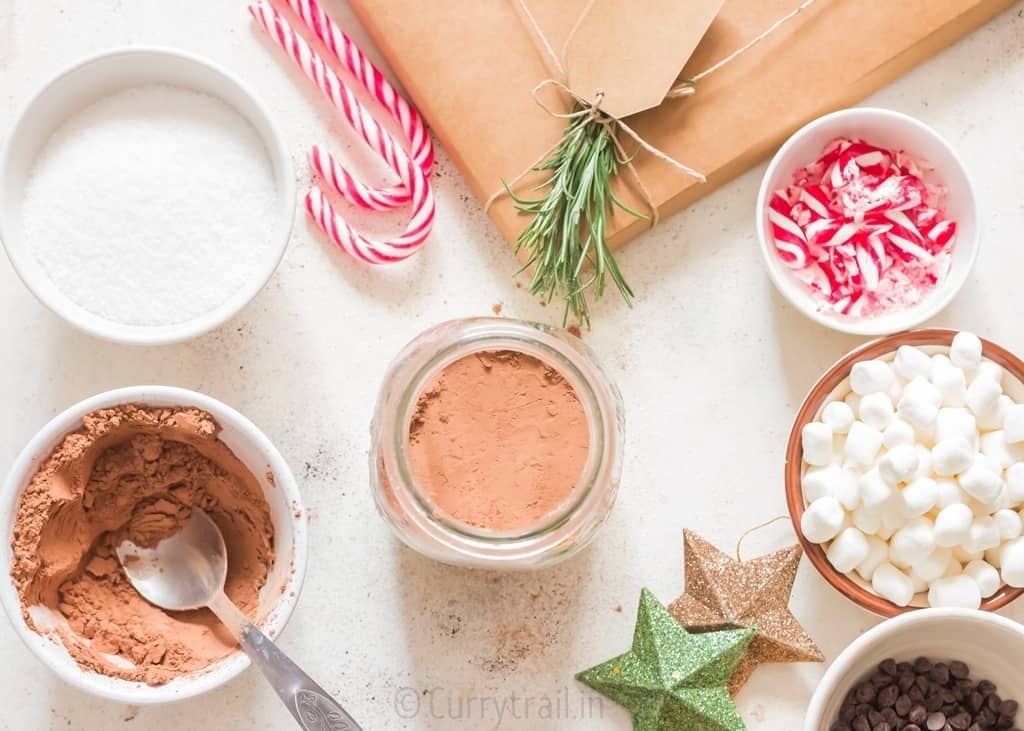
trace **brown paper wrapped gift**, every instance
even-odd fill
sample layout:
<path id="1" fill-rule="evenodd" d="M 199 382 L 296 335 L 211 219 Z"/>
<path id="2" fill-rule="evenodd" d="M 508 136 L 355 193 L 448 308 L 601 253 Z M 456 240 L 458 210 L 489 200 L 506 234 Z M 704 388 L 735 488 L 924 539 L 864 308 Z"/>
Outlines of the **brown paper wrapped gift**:
<path id="1" fill-rule="evenodd" d="M 651 145 L 708 176 L 703 185 L 645 151 L 636 155 L 635 168 L 663 217 L 684 207 L 761 161 L 799 126 L 820 115 L 858 101 L 1010 6 L 1013 0 L 820 0 L 758 44 L 700 83 L 693 96 L 672 99 L 627 118 L 631 127 Z M 552 64 L 516 0 L 350 0 L 357 13 L 481 202 L 528 168 L 558 140 L 566 122 L 538 106 L 532 92 L 540 81 L 553 77 Z M 620 88 L 661 84 L 663 94 L 684 62 L 683 76 L 698 73 L 736 50 L 794 9 L 799 0 L 726 0 L 691 55 L 690 33 L 679 33 L 679 50 L 653 66 L 650 48 L 665 54 L 666 28 L 678 33 L 681 18 L 692 18 L 719 4 L 693 0 L 596 0 L 576 34 L 570 33 L 587 0 L 525 0 L 552 48 L 564 51 L 571 87 L 586 98 L 597 67 L 614 76 L 601 85 Z M 490 214 L 510 243 L 528 223 L 505 195 L 491 205 Z M 649 222 L 619 213 L 613 219 L 611 244 L 621 244 L 649 226 Z M 633 207 L 644 211 L 644 202 L 626 176 L 620 174 L 616 191 Z M 610 91 L 602 109 L 617 113 L 612 100 Z M 564 94 L 549 105 L 569 105 Z M 528 177 L 518 189 L 541 180 Z M 631 152 L 637 144 L 620 136 Z M 562 48 L 570 36 L 573 48 Z"/>

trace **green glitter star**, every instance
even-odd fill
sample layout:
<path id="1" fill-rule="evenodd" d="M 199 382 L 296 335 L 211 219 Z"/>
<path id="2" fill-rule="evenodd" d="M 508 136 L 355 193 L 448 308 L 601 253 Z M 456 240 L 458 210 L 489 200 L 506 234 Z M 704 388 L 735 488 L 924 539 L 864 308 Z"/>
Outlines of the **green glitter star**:
<path id="1" fill-rule="evenodd" d="M 746 728 L 727 691 L 729 680 L 755 633 L 753 629 L 726 630 L 699 634 L 688 633 L 646 587 L 641 593 L 632 647 L 629 652 L 578 674 L 576 679 L 633 712 L 633 731 L 741 731 Z"/>

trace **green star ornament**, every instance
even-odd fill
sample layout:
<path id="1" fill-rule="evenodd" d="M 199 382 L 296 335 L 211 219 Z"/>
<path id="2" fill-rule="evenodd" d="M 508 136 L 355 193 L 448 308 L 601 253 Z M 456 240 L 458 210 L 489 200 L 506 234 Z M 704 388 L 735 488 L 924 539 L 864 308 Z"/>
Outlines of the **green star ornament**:
<path id="1" fill-rule="evenodd" d="M 641 592 L 632 647 L 629 652 L 578 674 L 576 679 L 633 712 L 633 731 L 741 731 L 746 728 L 728 692 L 728 683 L 755 633 L 753 629 L 724 630 L 699 634 L 687 633 L 648 589 Z"/>

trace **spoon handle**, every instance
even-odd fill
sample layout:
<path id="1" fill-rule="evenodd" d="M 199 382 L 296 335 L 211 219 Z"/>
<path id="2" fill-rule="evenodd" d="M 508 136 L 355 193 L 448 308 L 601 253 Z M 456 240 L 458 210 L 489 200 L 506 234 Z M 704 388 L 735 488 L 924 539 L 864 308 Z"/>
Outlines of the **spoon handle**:
<path id="1" fill-rule="evenodd" d="M 247 620 L 241 626 L 240 643 L 243 649 L 265 676 L 300 726 L 307 731 L 363 731 L 353 718 L 320 686 L 303 671 L 262 632 Z"/>

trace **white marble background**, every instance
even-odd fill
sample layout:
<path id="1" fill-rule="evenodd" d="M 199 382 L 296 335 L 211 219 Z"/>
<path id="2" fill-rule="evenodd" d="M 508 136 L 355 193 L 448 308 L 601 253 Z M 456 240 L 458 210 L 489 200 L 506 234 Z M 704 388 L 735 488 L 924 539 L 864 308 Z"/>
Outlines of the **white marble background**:
<path id="1" fill-rule="evenodd" d="M 445 319 L 489 313 L 498 302 L 510 316 L 557 322 L 557 307 L 542 308 L 513 283 L 514 259 L 442 150 L 435 179 L 439 213 L 432 243 L 410 263 L 371 272 L 332 249 L 299 214 L 290 250 L 268 287 L 233 322 L 187 345 L 142 350 L 102 343 L 82 335 L 51 315 L 22 286 L 4 258 L 0 263 L 0 405 L 0 468 L 6 469 L 31 435 L 54 414 L 81 398 L 115 387 L 148 382 L 183 386 L 207 392 L 247 413 L 275 441 L 296 472 L 311 516 L 310 566 L 302 600 L 281 643 L 370 729 L 605 730 L 630 728 L 627 713 L 607 702 L 578 720 L 580 692 L 571 675 L 628 648 L 639 589 L 647 585 L 666 603 L 681 591 L 680 530 L 689 526 L 728 549 L 745 527 L 785 511 L 781 480 L 784 440 L 805 391 L 825 367 L 859 341 L 820 329 L 779 299 L 762 270 L 751 220 L 761 168 L 753 170 L 629 246 L 619 259 L 640 297 L 631 311 L 609 296 L 596 313 L 597 328 L 586 336 L 618 381 L 628 406 L 627 453 L 619 502 L 595 545 L 562 566 L 531 575 L 472 572 L 434 564 L 401 547 L 376 517 L 367 484 L 367 427 L 383 367 L 401 346 L 423 328 Z M 967 287 L 936 323 L 975 330 L 1024 353 L 1024 334 L 1019 321 L 1024 273 L 1024 90 L 1024 4 L 1019 3 L 985 27 L 876 95 L 870 102 L 919 116 L 953 141 L 972 171 L 984 210 L 983 251 Z M 303 151 L 314 141 L 357 150 L 358 143 L 307 85 L 257 35 L 240 1 L 219 0 L 0 0 L 0 136 L 30 92 L 56 72 L 84 55 L 128 43 L 176 46 L 209 57 L 243 76 L 267 101 L 293 149 L 300 183 L 307 179 Z M 101 702 L 64 686 L 31 656 L 7 625 L 0 621 L 0 729 L 288 729 L 291 720 L 255 671 L 206 697 L 168 707 L 138 707 Z M 751 729 L 794 731 L 823 666 L 793 665 L 760 669 L 737 701 Z M 830 660 L 877 620 L 839 597 L 805 563 L 791 605 Z M 781 524 L 750 539 L 749 553 L 778 548 L 793 538 Z M 545 720 L 539 709 L 568 693 L 570 717 Z M 361 40 L 366 40 L 342 0 L 324 4 Z M 374 231 L 399 230 L 403 218 L 365 224 Z M 419 711 L 403 694 L 408 686 L 420 694 Z M 1024 621 L 1024 605 L 1007 613 Z M 500 719 L 494 701 L 508 709 Z"/>

